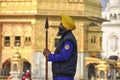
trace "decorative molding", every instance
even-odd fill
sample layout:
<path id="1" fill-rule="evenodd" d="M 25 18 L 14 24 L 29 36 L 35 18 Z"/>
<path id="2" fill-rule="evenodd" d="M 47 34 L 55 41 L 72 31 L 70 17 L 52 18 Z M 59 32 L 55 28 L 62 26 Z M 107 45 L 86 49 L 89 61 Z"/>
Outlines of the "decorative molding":
<path id="1" fill-rule="evenodd" d="M 33 0 L 0 0 L 0 2 L 24 2 L 31 1 Z"/>
<path id="2" fill-rule="evenodd" d="M 83 0 L 68 0 L 68 2 L 74 2 L 78 3 L 79 2 L 83 2 Z"/>
<path id="3" fill-rule="evenodd" d="M 52 27 L 58 27 L 60 24 L 60 22 L 55 21 L 57 22 L 51 22 L 53 21 L 49 22 L 49 25 Z"/>

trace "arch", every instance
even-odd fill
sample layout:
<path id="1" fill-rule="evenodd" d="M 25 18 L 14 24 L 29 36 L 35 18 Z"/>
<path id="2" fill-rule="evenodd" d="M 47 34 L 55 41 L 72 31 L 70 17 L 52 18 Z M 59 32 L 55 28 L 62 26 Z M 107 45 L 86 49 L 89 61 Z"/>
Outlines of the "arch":
<path id="1" fill-rule="evenodd" d="M 27 72 L 25 71 L 30 70 L 31 73 L 31 63 L 25 59 L 24 58 L 23 65 L 23 72 Z"/>
<path id="2" fill-rule="evenodd" d="M 90 27 L 94 27 L 99 26 L 95 23 L 93 22 L 87 25 Z"/>
<path id="3" fill-rule="evenodd" d="M 23 34 L 24 33 L 18 30 L 15 30 L 13 33 L 14 36 L 22 36 Z"/>
<path id="4" fill-rule="evenodd" d="M 10 31 L 11 33 L 12 29 L 11 26 L 12 28 L 12 24 L 8 23 L 4 23 L 2 24 L 3 28 L 2 26 L 3 33 L 5 31 Z"/>
<path id="5" fill-rule="evenodd" d="M 17 72 L 17 64 L 14 64 L 13 67 L 13 71 Z"/>
<path id="6" fill-rule="evenodd" d="M 114 76 L 115 72 L 114 74 L 115 68 L 113 64 L 109 64 L 108 74 L 108 78 L 112 80 L 114 79 Z"/>
<path id="7" fill-rule="evenodd" d="M 108 37 L 108 45 L 109 47 L 113 52 L 117 50 L 118 48 L 118 46 L 119 42 L 118 44 L 119 40 L 118 42 L 119 38 L 117 37 L 118 36 L 113 33 L 111 33 Z"/>
<path id="8" fill-rule="evenodd" d="M 120 13 L 118 13 L 118 18 L 120 21 Z"/>
<path id="9" fill-rule="evenodd" d="M 24 25 L 23 30 L 25 33 L 26 31 L 29 32 L 32 31 L 32 29 L 31 25 L 27 24 L 29 25 Z M 29 30 L 30 31 L 28 31 L 28 30 Z"/>
<path id="10" fill-rule="evenodd" d="M 2 65 L 1 76 L 9 76 L 10 74 L 11 64 L 10 59 L 7 59 Z M 24 58 L 23 65 L 23 72 L 25 72 L 29 69 L 31 72 L 31 63 L 25 59 Z M 16 68 L 17 68 L 16 64 L 14 65 L 15 69 L 14 71 L 18 71 L 17 70 Z"/>
<path id="11" fill-rule="evenodd" d="M 85 57 L 85 66 L 88 67 L 90 63 L 91 64 L 99 64 L 101 61 L 101 59 L 90 57 Z"/>
<path id="12" fill-rule="evenodd" d="M 96 77 L 96 73 L 95 64 L 90 63 L 88 66 L 88 79 L 91 79 L 91 77 Z"/>
<path id="13" fill-rule="evenodd" d="M 110 35 L 108 37 L 109 40 L 111 37 L 117 37 L 119 39 L 117 36 L 118 35 L 114 32 L 110 33 Z"/>
<path id="14" fill-rule="evenodd" d="M 118 15 L 114 14 L 114 20 L 117 20 L 117 16 Z"/>
<path id="15" fill-rule="evenodd" d="M 105 75 L 104 71 L 100 71 L 100 79 L 104 79 L 104 75 Z"/>
<path id="16" fill-rule="evenodd" d="M 5 31 L 3 31 L 2 34 L 4 36 L 11 36 L 12 35 L 11 31 L 7 30 Z"/>
<path id="17" fill-rule="evenodd" d="M 9 76 L 10 75 L 9 71 L 10 73 L 11 66 L 10 59 L 7 59 L 2 65 L 1 75 L 4 76 Z"/>
<path id="18" fill-rule="evenodd" d="M 110 20 L 113 19 L 112 13 L 110 13 L 109 18 Z"/>

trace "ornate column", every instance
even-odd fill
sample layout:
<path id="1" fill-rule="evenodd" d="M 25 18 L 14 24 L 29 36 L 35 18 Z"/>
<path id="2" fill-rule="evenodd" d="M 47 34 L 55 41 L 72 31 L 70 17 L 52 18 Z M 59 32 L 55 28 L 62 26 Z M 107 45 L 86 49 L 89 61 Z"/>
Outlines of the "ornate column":
<path id="1" fill-rule="evenodd" d="M 113 79 L 116 80 L 116 69 L 114 69 L 114 74 Z"/>
<path id="2" fill-rule="evenodd" d="M 108 76 L 107 71 L 103 72 L 105 73 L 104 79 L 107 80 L 107 74 Z"/>
<path id="3" fill-rule="evenodd" d="M 101 61 L 96 67 L 98 70 L 98 75 L 97 80 L 101 80 L 103 78 L 99 77 L 103 74 L 101 74 L 102 70 L 104 72 L 103 79 L 103 80 L 107 80 L 107 78 L 108 72 L 107 74 L 109 65 L 103 58 Z"/>
<path id="4" fill-rule="evenodd" d="M 12 78 L 12 80 L 21 80 L 21 78 L 23 71 L 23 58 L 22 60 L 21 56 L 19 52 L 16 52 L 14 56 L 13 57 L 12 59 L 11 57 L 11 69 L 10 74 Z"/>
<path id="5" fill-rule="evenodd" d="M 2 23 L 0 23 L 0 75 L 1 75 L 2 63 Z"/>
<path id="6" fill-rule="evenodd" d="M 101 79 L 100 78 L 100 71 L 98 69 L 98 73 L 97 77 L 98 75 L 97 80 Z"/>

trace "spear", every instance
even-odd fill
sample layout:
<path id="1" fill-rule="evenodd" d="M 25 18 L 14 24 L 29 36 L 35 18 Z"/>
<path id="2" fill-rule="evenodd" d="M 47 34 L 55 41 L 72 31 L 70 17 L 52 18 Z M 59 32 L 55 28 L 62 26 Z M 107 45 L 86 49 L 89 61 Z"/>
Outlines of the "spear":
<path id="1" fill-rule="evenodd" d="M 46 49 L 48 49 L 48 30 L 49 26 L 48 22 L 48 18 L 47 16 L 45 24 L 46 34 Z M 46 59 L 46 70 L 45 68 L 46 72 L 46 77 L 45 75 L 46 79 L 47 80 L 48 80 L 48 65 L 47 56 Z"/>

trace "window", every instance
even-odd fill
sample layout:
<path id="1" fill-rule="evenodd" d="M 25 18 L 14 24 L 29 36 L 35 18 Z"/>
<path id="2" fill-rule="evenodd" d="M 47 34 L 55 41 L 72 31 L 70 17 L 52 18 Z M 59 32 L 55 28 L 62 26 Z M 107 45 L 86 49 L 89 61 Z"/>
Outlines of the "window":
<path id="1" fill-rule="evenodd" d="M 31 38 L 29 37 L 25 37 L 25 42 L 31 42 Z"/>
<path id="2" fill-rule="evenodd" d="M 118 37 L 116 35 L 112 35 L 109 40 L 109 45 L 112 51 L 116 51 L 118 48 L 118 43 L 119 45 L 118 41 Z"/>
<path id="3" fill-rule="evenodd" d="M 91 43 L 96 43 L 96 37 L 95 36 L 91 38 Z"/>
<path id="4" fill-rule="evenodd" d="M 4 46 L 10 46 L 10 37 L 9 36 L 5 36 L 4 39 Z"/>
<path id="5" fill-rule="evenodd" d="M 113 19 L 112 14 L 110 14 L 110 19 Z"/>
<path id="6" fill-rule="evenodd" d="M 13 67 L 13 71 L 17 72 L 17 64 L 14 64 Z"/>
<path id="7" fill-rule="evenodd" d="M 21 40 L 20 36 L 15 36 L 15 44 L 14 42 L 15 46 L 19 47 L 21 44 Z"/>
<path id="8" fill-rule="evenodd" d="M 102 46 L 102 37 L 100 37 L 100 46 Z"/>
<path id="9" fill-rule="evenodd" d="M 120 12 L 118 15 L 118 19 L 120 20 Z"/>
<path id="10" fill-rule="evenodd" d="M 114 20 L 117 20 L 117 16 L 118 15 L 114 14 Z"/>
<path id="11" fill-rule="evenodd" d="M 27 46 L 31 45 L 31 37 L 25 37 L 25 45 Z"/>

